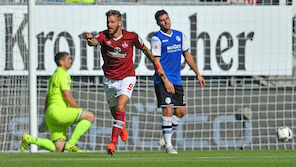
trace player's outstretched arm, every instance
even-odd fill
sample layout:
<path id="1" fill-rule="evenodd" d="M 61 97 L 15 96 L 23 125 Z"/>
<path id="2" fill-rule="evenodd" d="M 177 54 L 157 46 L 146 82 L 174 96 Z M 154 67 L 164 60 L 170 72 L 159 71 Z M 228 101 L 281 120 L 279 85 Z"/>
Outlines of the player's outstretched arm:
<path id="1" fill-rule="evenodd" d="M 75 100 L 71 94 L 69 90 L 64 90 L 63 93 L 64 98 L 66 102 L 70 107 L 75 108 L 80 108 L 80 107 Z"/>
<path id="2" fill-rule="evenodd" d="M 157 73 L 164 83 L 165 86 L 167 91 L 170 93 L 175 93 L 175 90 L 173 84 L 168 80 L 162 67 L 160 62 L 160 58 L 158 58 L 154 57 L 151 51 L 144 45 L 145 46 L 141 49 L 142 51 L 146 56 L 153 64 Z"/>
<path id="3" fill-rule="evenodd" d="M 145 55 L 153 64 L 155 66 L 156 66 L 155 61 L 155 59 L 151 51 L 144 45 L 142 49 L 141 50 Z"/>
<path id="4" fill-rule="evenodd" d="M 89 46 L 97 46 L 98 44 L 97 40 L 94 38 L 93 37 L 91 33 L 90 32 L 86 32 L 85 35 L 85 39 L 86 37 Z"/>
<path id="5" fill-rule="evenodd" d="M 198 79 L 200 82 L 201 87 L 204 87 L 205 86 L 205 82 L 204 78 L 200 75 L 198 68 L 193 58 L 193 57 L 189 51 L 185 51 L 184 53 L 183 51 L 183 55 L 186 61 L 196 74 Z"/>
<path id="6" fill-rule="evenodd" d="M 155 58 L 150 50 L 144 45 L 142 49 L 141 50 L 145 55 L 153 64 L 156 71 L 159 76 L 164 78 L 167 79 L 163 69 L 160 63 L 160 61 L 156 62 L 156 58 Z"/>

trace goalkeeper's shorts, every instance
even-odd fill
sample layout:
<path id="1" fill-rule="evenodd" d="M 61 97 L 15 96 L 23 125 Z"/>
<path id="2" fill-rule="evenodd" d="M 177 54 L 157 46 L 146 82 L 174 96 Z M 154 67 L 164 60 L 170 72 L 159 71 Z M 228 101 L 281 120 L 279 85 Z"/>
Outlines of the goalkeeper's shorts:
<path id="1" fill-rule="evenodd" d="M 63 107 L 56 105 L 52 105 L 48 107 L 45 114 L 45 119 L 53 142 L 60 140 L 66 140 L 66 131 L 68 126 L 72 126 L 73 124 L 78 122 L 82 113 L 83 110 L 80 108 L 69 108 Z"/>

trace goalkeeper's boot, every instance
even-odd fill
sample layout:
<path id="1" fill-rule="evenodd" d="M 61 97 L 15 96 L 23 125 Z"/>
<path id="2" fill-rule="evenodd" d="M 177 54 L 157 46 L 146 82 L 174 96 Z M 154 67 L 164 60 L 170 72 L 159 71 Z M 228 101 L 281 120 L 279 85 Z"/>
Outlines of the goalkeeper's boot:
<path id="1" fill-rule="evenodd" d="M 25 151 L 27 148 L 31 143 L 30 144 L 29 139 L 31 136 L 30 135 L 25 133 L 22 138 L 21 151 L 21 152 L 25 152 Z"/>
<path id="2" fill-rule="evenodd" d="M 107 154 L 110 154 L 112 157 L 113 153 L 115 153 L 115 147 L 114 143 L 110 143 L 107 147 Z"/>
<path id="3" fill-rule="evenodd" d="M 164 148 L 166 144 L 165 141 L 166 140 L 162 137 L 161 137 L 158 142 L 159 145 Z"/>
<path id="4" fill-rule="evenodd" d="M 85 152 L 85 151 L 81 149 L 76 145 L 72 146 L 73 145 L 66 144 L 64 148 L 66 150 L 70 152 Z"/>
<path id="5" fill-rule="evenodd" d="M 120 138 L 121 136 L 122 141 L 126 142 L 128 138 L 128 133 L 126 127 L 126 120 L 124 117 L 124 124 L 122 129 L 120 133 Z"/>
<path id="6" fill-rule="evenodd" d="M 170 147 L 166 149 L 166 153 L 169 154 L 178 154 L 178 152 L 172 147 Z"/>

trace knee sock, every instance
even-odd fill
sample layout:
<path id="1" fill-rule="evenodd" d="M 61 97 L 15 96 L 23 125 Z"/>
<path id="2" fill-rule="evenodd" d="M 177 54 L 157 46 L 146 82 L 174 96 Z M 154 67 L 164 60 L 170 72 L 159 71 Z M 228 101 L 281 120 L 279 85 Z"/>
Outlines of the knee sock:
<path id="1" fill-rule="evenodd" d="M 168 117 L 164 116 L 162 118 L 163 122 L 162 123 L 163 136 L 165 140 L 166 146 L 166 148 L 168 148 L 172 147 L 171 139 L 172 135 L 172 117 Z"/>
<path id="2" fill-rule="evenodd" d="M 91 122 L 85 119 L 84 119 L 80 121 L 75 128 L 75 129 L 70 139 L 67 143 L 68 144 L 72 146 L 76 145 L 77 142 L 82 135 L 88 130 L 91 125 Z"/>
<path id="3" fill-rule="evenodd" d="M 118 140 L 118 138 L 122 129 L 124 125 L 124 120 L 125 112 L 116 112 L 116 118 L 114 122 L 112 131 L 111 144 L 112 142 L 115 146 Z"/>
<path id="4" fill-rule="evenodd" d="M 173 115 L 172 118 L 172 130 L 173 130 L 172 134 L 175 132 L 178 126 L 181 119 L 182 118 L 180 118 L 175 115 Z"/>
<path id="5" fill-rule="evenodd" d="M 30 144 L 35 144 L 40 147 L 50 151 L 53 152 L 55 152 L 56 148 L 54 143 L 50 140 L 45 138 L 38 138 L 30 136 L 29 139 Z"/>

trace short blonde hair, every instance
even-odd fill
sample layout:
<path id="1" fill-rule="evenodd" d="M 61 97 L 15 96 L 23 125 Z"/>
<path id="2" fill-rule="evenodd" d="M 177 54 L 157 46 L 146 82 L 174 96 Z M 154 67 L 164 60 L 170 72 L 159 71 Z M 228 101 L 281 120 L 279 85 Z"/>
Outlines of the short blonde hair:
<path id="1" fill-rule="evenodd" d="M 117 16 L 120 21 L 121 19 L 121 15 L 120 11 L 116 10 L 110 10 L 107 12 L 106 13 L 107 18 L 111 16 Z"/>

